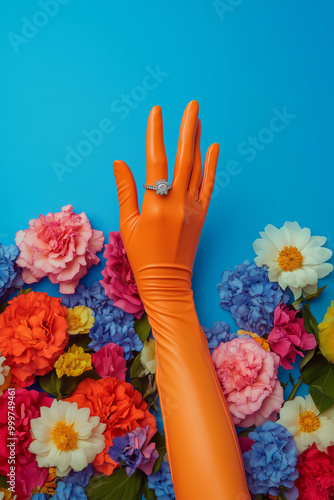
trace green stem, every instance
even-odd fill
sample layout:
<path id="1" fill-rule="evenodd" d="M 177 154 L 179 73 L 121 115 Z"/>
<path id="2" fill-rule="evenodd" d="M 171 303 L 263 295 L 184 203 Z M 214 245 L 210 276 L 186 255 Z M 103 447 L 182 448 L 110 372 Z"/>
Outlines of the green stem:
<path id="1" fill-rule="evenodd" d="M 302 382 L 302 378 L 301 374 L 298 380 L 298 381 L 291 392 L 287 400 L 288 401 L 293 399 L 298 389 L 301 385 L 303 381 Z"/>

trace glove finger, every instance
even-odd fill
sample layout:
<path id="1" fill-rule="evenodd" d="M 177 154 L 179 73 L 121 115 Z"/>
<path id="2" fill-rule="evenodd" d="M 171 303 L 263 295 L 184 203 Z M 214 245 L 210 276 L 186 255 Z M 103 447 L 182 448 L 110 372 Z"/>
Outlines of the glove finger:
<path id="1" fill-rule="evenodd" d="M 151 110 L 148 120 L 146 138 L 146 157 L 147 161 L 146 174 L 146 184 L 155 185 L 156 181 L 163 179 L 168 180 L 168 174 L 167 159 L 165 149 L 163 133 L 163 127 L 162 112 L 160 106 L 154 106 Z"/>
<path id="2" fill-rule="evenodd" d="M 215 143 L 211 145 L 208 149 L 204 163 L 203 176 L 200 187 L 199 192 L 199 203 L 200 201 L 207 210 L 209 204 L 214 186 L 215 174 L 218 160 L 219 150 L 219 145 Z"/>
<path id="3" fill-rule="evenodd" d="M 193 164 L 194 152 L 194 143 L 198 117 L 198 111 L 199 107 L 197 101 L 193 100 L 187 106 L 184 112 L 181 124 L 174 172 L 173 184 L 173 188 L 186 192 L 189 182 L 189 180 Z"/>
<path id="4" fill-rule="evenodd" d="M 136 185 L 131 171 L 127 164 L 120 160 L 116 160 L 113 164 L 114 171 L 117 187 L 120 215 L 120 226 L 123 239 L 125 241 L 127 236 L 131 231 L 131 229 L 139 216 L 138 202 Z"/>
<path id="5" fill-rule="evenodd" d="M 201 123 L 199 119 L 198 120 L 195 138 L 193 167 L 190 178 L 189 185 L 188 189 L 191 197 L 196 201 L 198 200 L 199 187 L 200 185 L 202 174 L 202 166 L 200 146 L 201 128 Z"/>

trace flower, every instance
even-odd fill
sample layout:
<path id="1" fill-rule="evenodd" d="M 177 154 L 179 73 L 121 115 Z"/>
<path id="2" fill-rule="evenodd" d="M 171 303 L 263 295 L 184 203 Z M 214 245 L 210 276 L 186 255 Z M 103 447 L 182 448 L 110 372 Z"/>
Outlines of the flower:
<path id="1" fill-rule="evenodd" d="M 102 422 L 106 423 L 107 427 L 104 434 L 105 440 L 105 446 L 102 452 L 97 455 L 93 462 L 95 469 L 106 475 L 111 475 L 114 470 L 118 465 L 108 454 L 108 450 L 113 443 L 113 439 L 118 436 L 123 436 L 138 427 L 143 427 L 147 424 L 156 429 L 156 419 L 149 413 L 146 402 L 143 399 L 141 394 L 129 383 L 117 379 L 113 377 L 103 379 L 93 380 L 88 378 L 82 381 L 67 401 L 76 402 L 78 403 L 79 408 L 87 407 L 91 410 L 91 414 L 99 416 Z"/>
<path id="2" fill-rule="evenodd" d="M 136 318 L 140 318 L 144 312 L 144 307 L 140 298 L 131 267 L 128 259 L 126 253 L 120 232 L 109 232 L 109 244 L 105 244 L 105 250 L 103 255 L 107 260 L 106 267 L 102 272 L 103 278 L 100 282 L 105 289 L 106 295 L 114 301 L 114 305 L 129 313 L 133 314 Z"/>
<path id="3" fill-rule="evenodd" d="M 240 336 L 248 335 L 248 336 L 252 338 L 265 350 L 269 352 L 270 352 L 270 347 L 268 341 L 268 340 L 263 337 L 261 337 L 257 334 L 252 332 L 248 332 L 244 330 L 238 330 L 237 334 Z"/>
<path id="4" fill-rule="evenodd" d="M 23 285 L 23 280 L 21 276 L 21 271 L 15 262 L 17 257 L 19 253 L 19 250 L 16 245 L 10 244 L 12 245 L 5 246 L 0 243 L 0 303 L 10 294 L 16 289 Z"/>
<path id="5" fill-rule="evenodd" d="M 294 364 L 297 354 L 299 354 L 304 358 L 303 350 L 309 350 L 316 347 L 316 340 L 314 335 L 310 334 L 305 330 L 303 320 L 301 317 L 297 317 L 298 312 L 280 303 L 275 309 L 274 314 L 274 325 L 268 337 L 268 340 L 271 350 L 280 356 L 280 364 L 286 369 L 292 369 L 293 367 L 290 361 Z"/>
<path id="6" fill-rule="evenodd" d="M 256 341 L 249 337 L 241 337 L 219 345 L 212 353 L 212 359 L 232 416 L 234 424 L 245 428 L 254 425 L 259 425 L 268 420 L 275 421 L 277 413 L 283 402 L 283 389 L 277 377 L 279 358 L 275 353 L 265 351 Z"/>
<path id="7" fill-rule="evenodd" d="M 326 241 L 326 237 L 311 236 L 310 229 L 306 228 L 301 229 L 297 222 L 285 222 L 284 226 L 279 229 L 270 224 L 266 225 L 264 232 L 260 232 L 261 238 L 256 240 L 253 244 L 254 251 L 257 255 L 255 261 L 258 266 L 268 265 L 268 277 L 271 282 L 277 282 L 284 291 L 288 286 L 293 293 L 296 300 L 303 294 L 314 294 L 317 290 L 317 285 L 318 279 L 325 277 L 333 270 L 333 265 L 325 262 L 332 256 L 332 251 L 322 247 Z"/>
<path id="8" fill-rule="evenodd" d="M 68 483 L 73 483 L 81 486 L 85 488 L 88 484 L 94 473 L 94 468 L 92 464 L 87 464 L 89 465 L 80 471 L 76 472 L 72 469 L 70 471 L 67 475 L 67 476 L 62 477 L 62 481 L 67 484 Z"/>
<path id="9" fill-rule="evenodd" d="M 42 277 L 47 276 L 53 284 L 60 284 L 60 293 L 73 293 L 81 278 L 87 273 L 87 269 L 101 261 L 95 254 L 103 248 L 104 237 L 102 232 L 93 229 L 85 213 L 75 214 L 71 205 L 63 206 L 60 212 L 47 214 L 47 216 L 40 215 L 38 219 L 34 219 L 29 222 L 29 229 L 17 231 L 15 241 L 21 251 L 16 263 L 23 268 L 22 277 L 26 283 L 33 283 L 39 281 Z"/>
<path id="10" fill-rule="evenodd" d="M 129 477 L 134 473 L 136 469 L 143 471 L 147 475 L 151 474 L 155 463 L 159 455 L 156 449 L 155 443 L 149 443 L 156 432 L 157 431 L 148 425 L 143 428 L 138 427 L 138 428 L 124 436 L 114 437 L 113 444 L 109 449 L 108 454 L 113 460 L 122 464 L 126 465 L 126 471 Z"/>
<path id="11" fill-rule="evenodd" d="M 156 372 L 157 365 L 155 349 L 155 341 L 153 338 L 149 338 L 149 339 L 144 341 L 144 345 L 140 355 L 140 361 L 143 366 L 145 370 L 145 375 L 151 374 L 155 374 Z"/>
<path id="12" fill-rule="evenodd" d="M 40 408 L 43 406 L 51 406 L 53 399 L 42 392 L 40 393 L 35 390 L 20 389 L 11 389 L 4 392 L 0 399 L 0 473 L 7 476 L 10 471 L 10 448 L 6 445 L 10 443 L 8 440 L 9 434 L 9 409 L 15 416 L 15 464 L 16 482 L 18 498 L 30 498 L 31 491 L 33 487 L 42 486 L 47 476 L 47 469 L 40 469 L 37 464 L 35 455 L 28 450 L 32 439 L 30 433 L 30 420 L 40 416 Z"/>
<path id="13" fill-rule="evenodd" d="M 52 496 L 52 500 L 88 500 L 84 489 L 81 485 L 70 483 L 66 483 L 61 481 L 57 483 L 57 488 L 54 495 Z"/>
<path id="14" fill-rule="evenodd" d="M 286 427 L 289 432 L 294 436 L 299 454 L 309 447 L 314 442 L 320 451 L 325 451 L 327 447 L 334 444 L 334 406 L 321 414 L 313 401 L 312 397 L 308 394 L 305 399 L 300 396 L 296 396 L 293 400 L 286 401 L 280 411 L 280 417 L 276 422 Z"/>
<path id="15" fill-rule="evenodd" d="M 3 395 L 4 391 L 8 388 L 11 381 L 11 376 L 10 367 L 5 364 L 6 359 L 4 356 L 0 356 L 0 397 Z"/>
<path id="16" fill-rule="evenodd" d="M 298 471 L 296 468 L 298 455 L 295 443 L 291 434 L 281 425 L 277 423 L 268 421 L 257 427 L 254 431 L 250 432 L 248 436 L 255 441 L 250 450 L 243 454 L 243 459 L 245 468 L 247 483 L 250 491 L 254 494 L 263 494 L 278 495 L 280 492 L 279 487 L 283 486 L 291 491 L 283 492 L 288 500 L 296 500 L 298 497 L 298 489 L 293 485 L 298 476 Z"/>
<path id="17" fill-rule="evenodd" d="M 72 345 L 67 352 L 61 355 L 57 360 L 54 365 L 58 377 L 60 378 L 64 375 L 76 377 L 87 371 L 92 369 L 91 360 L 91 356 L 89 353 L 85 353 L 83 348 L 75 345 Z"/>
<path id="18" fill-rule="evenodd" d="M 88 334 L 94 323 L 95 319 L 92 315 L 93 310 L 85 306 L 76 306 L 73 308 L 67 308 L 67 314 L 66 318 L 68 326 L 67 331 L 70 335 L 81 334 Z"/>
<path id="19" fill-rule="evenodd" d="M 150 489 L 154 489 L 156 496 L 158 500 L 175 500 L 175 495 L 171 475 L 169 464 L 167 461 L 162 461 L 161 468 L 155 473 L 148 476 L 148 486 Z"/>
<path id="20" fill-rule="evenodd" d="M 104 288 L 98 281 L 94 281 L 90 287 L 86 287 L 84 284 L 79 284 L 76 289 L 75 293 L 70 295 L 66 295 L 62 297 L 62 302 L 65 306 L 69 308 L 73 308 L 78 305 L 82 305 L 90 308 L 93 312 L 94 316 L 99 313 L 100 314 L 110 314 L 108 313 L 114 309 L 113 300 L 109 299 L 105 294 Z"/>
<path id="21" fill-rule="evenodd" d="M 92 363 L 97 373 L 100 377 L 105 378 L 112 376 L 124 381 L 126 377 L 126 361 L 124 357 L 124 351 L 122 347 L 112 342 L 111 342 L 98 349 L 100 350 L 96 353 L 91 354 Z"/>
<path id="22" fill-rule="evenodd" d="M 334 301 L 331 301 L 331 306 L 328 308 L 323 320 L 318 326 L 319 328 L 319 347 L 322 353 L 326 358 L 326 359 L 332 363 L 334 363 Z"/>
<path id="23" fill-rule="evenodd" d="M 211 353 L 221 342 L 227 342 L 233 339 L 238 337 L 236 333 L 231 333 L 229 325 L 223 321 L 218 321 L 213 324 L 212 329 L 206 327 L 202 327 L 203 330 L 206 336 L 208 341 L 208 346 Z"/>
<path id="24" fill-rule="evenodd" d="M 256 263 L 246 260 L 241 265 L 235 266 L 234 271 L 228 269 L 222 273 L 221 282 L 217 286 L 219 292 L 220 302 L 220 306 L 224 309 L 230 311 L 237 325 L 242 329 L 256 333 L 262 336 L 266 333 L 269 333 L 273 325 L 273 312 L 276 306 L 281 302 L 286 303 L 289 297 L 282 290 L 277 283 L 271 283 L 268 278 L 268 274 L 266 269 L 257 267 Z"/>
<path id="25" fill-rule="evenodd" d="M 31 291 L 13 298 L 5 310 L 0 316 L 0 351 L 6 358 L 6 363 L 11 367 L 12 377 L 12 382 L 25 387 L 31 385 L 36 375 L 43 375 L 52 370 L 54 362 L 63 352 L 68 340 L 66 318 L 66 308 L 61 305 L 61 299 L 56 297 L 50 297 L 45 293 Z"/>
<path id="26" fill-rule="evenodd" d="M 97 314 L 93 328 L 90 330 L 89 335 L 92 340 L 89 345 L 90 348 L 98 351 L 102 346 L 111 342 L 115 343 L 123 347 L 125 360 L 133 359 L 133 351 L 141 351 L 143 347 L 142 342 L 134 329 L 134 319 L 132 315 L 123 311 L 117 307 L 113 307 L 113 309 L 106 315 Z"/>
<path id="27" fill-rule="evenodd" d="M 103 433 L 106 427 L 106 423 L 100 423 L 100 418 L 97 416 L 92 416 L 89 408 L 82 408 L 78 409 L 77 403 L 73 402 L 54 400 L 50 408 L 45 406 L 40 409 L 41 416 L 31 420 L 31 432 L 33 439 L 29 447 L 29 451 L 36 454 L 36 459 L 40 467 L 56 466 L 57 476 L 64 476 L 72 469 L 79 471 L 87 467 L 104 448 L 105 444 Z"/>
<path id="28" fill-rule="evenodd" d="M 295 484 L 299 491 L 300 497 L 303 500 L 331 500 L 334 496 L 334 446 L 327 447 L 327 453 L 318 450 L 317 446 L 313 442 L 312 446 L 299 455 L 297 465 L 299 476 L 295 483 Z"/>

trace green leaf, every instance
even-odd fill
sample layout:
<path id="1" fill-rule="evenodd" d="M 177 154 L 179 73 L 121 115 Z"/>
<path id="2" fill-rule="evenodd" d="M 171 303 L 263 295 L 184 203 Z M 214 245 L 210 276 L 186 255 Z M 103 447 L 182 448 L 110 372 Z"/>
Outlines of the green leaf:
<path id="1" fill-rule="evenodd" d="M 57 377 L 56 372 L 57 371 L 53 370 L 52 371 L 43 376 L 39 376 L 39 383 L 42 389 L 48 393 L 60 399 L 62 395 L 60 390 L 61 386 L 61 380 Z"/>
<path id="2" fill-rule="evenodd" d="M 18 292 L 17 296 L 18 296 L 22 294 L 27 294 L 32 290 L 31 288 L 25 289 L 24 290 L 21 286 L 20 289 Z"/>
<path id="3" fill-rule="evenodd" d="M 89 336 L 89 334 L 78 334 L 74 335 L 70 335 L 68 346 L 69 349 L 72 345 L 76 345 L 78 347 L 82 347 L 86 353 L 92 350 L 88 347 L 88 345 L 92 340 Z"/>
<path id="4" fill-rule="evenodd" d="M 144 369 L 141 363 L 140 358 L 141 353 L 139 353 L 135 358 L 130 368 L 130 378 L 132 379 L 138 377 Z"/>
<path id="5" fill-rule="evenodd" d="M 296 387 L 295 386 L 294 380 L 290 372 L 289 373 L 289 379 L 292 386 L 292 387 Z"/>
<path id="6" fill-rule="evenodd" d="M 157 431 L 155 435 L 153 437 L 151 441 L 155 443 L 156 445 L 156 450 L 158 451 L 159 455 L 157 459 L 153 468 L 152 474 L 156 473 L 161 467 L 162 462 L 164 457 L 166 453 L 166 446 L 165 439 L 164 435 Z"/>
<path id="7" fill-rule="evenodd" d="M 311 360 L 315 353 L 316 349 L 311 349 L 313 350 L 307 351 L 306 355 L 302 359 L 300 363 L 300 370 Z"/>
<path id="8" fill-rule="evenodd" d="M 8 304 L 7 301 L 3 301 L 5 302 L 0 303 L 0 314 L 4 312 Z"/>
<path id="9" fill-rule="evenodd" d="M 333 406 L 334 404 L 334 397 L 332 397 L 324 393 L 319 387 L 315 386 L 310 386 L 309 388 L 309 392 L 315 404 L 321 413 L 322 413 Z"/>
<path id="10" fill-rule="evenodd" d="M 134 328 L 136 332 L 142 341 L 143 342 L 148 338 L 151 328 L 149 324 L 147 315 L 145 312 L 142 317 L 140 319 L 136 319 L 134 323 Z"/>
<path id="11" fill-rule="evenodd" d="M 154 490 L 149 488 L 148 485 L 147 481 L 145 481 L 145 483 L 143 493 L 146 500 L 157 500 L 157 498 Z"/>
<path id="12" fill-rule="evenodd" d="M 141 498 L 143 492 L 145 480 L 145 474 L 137 470 L 129 477 L 128 476 L 125 468 L 120 468 L 115 470 L 111 476 L 100 475 L 91 479 L 85 490 L 88 500 L 137 500 Z"/>
<path id="13" fill-rule="evenodd" d="M 324 286 L 317 290 L 318 291 L 314 294 L 309 295 L 304 298 L 304 300 L 311 301 L 319 297 L 322 292 L 327 286 L 328 285 L 324 285 Z"/>
<path id="14" fill-rule="evenodd" d="M 305 383 L 310 386 L 310 394 L 316 398 L 314 401 L 320 412 L 322 412 L 332 406 L 331 400 L 334 399 L 334 364 L 330 363 L 322 354 L 318 353 L 313 357 L 301 371 L 302 378 Z"/>
<path id="15" fill-rule="evenodd" d="M 258 494 L 255 498 L 254 500 L 263 500 L 263 495 L 262 494 Z"/>
<path id="16" fill-rule="evenodd" d="M 319 344 L 319 333 L 318 324 L 315 318 L 311 312 L 310 309 L 308 302 L 304 307 L 302 311 L 304 326 L 307 332 L 314 335 L 318 344 Z"/>
<path id="17" fill-rule="evenodd" d="M 6 476 L 0 475 L 0 488 L 2 488 L 7 489 L 8 487 L 8 482 Z"/>

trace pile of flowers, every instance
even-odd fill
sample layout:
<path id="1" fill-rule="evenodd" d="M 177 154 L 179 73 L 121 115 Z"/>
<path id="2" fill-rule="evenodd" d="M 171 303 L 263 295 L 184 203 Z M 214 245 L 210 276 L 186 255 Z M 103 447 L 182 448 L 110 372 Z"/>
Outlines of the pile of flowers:
<path id="1" fill-rule="evenodd" d="M 56 214 L 49 213 L 29 222 L 29 229 L 17 233 L 14 245 L 0 247 L 0 498 L 25 500 L 106 498 L 113 495 L 131 500 L 171 500 L 175 498 L 163 431 L 157 430 L 158 396 L 155 380 L 156 365 L 155 344 L 119 232 L 111 232 L 103 254 L 107 261 L 100 280 L 88 286 L 78 281 L 99 261 L 97 253 L 103 249 L 104 235 L 92 227 L 85 213 L 77 214 L 69 204 Z M 221 307 L 230 312 L 236 326 L 232 327 L 223 321 L 216 321 L 211 328 L 203 327 L 215 369 L 237 430 L 250 494 L 258 500 L 330 499 L 334 496 L 334 301 L 330 304 L 323 320 L 318 324 L 310 309 L 311 302 L 319 297 L 325 287 L 318 289 L 318 280 L 332 271 L 330 250 L 323 247 L 326 238 L 311 236 L 309 229 L 287 222 L 280 230 L 269 224 L 254 243 L 255 258 L 223 272 L 217 288 Z M 32 284 L 43 278 L 60 285 L 61 297 L 52 297 L 45 293 L 22 287 L 23 283 Z M 300 362 L 300 378 L 295 382 L 290 372 Z M 309 390 L 305 397 L 295 395 L 302 383 Z"/>

